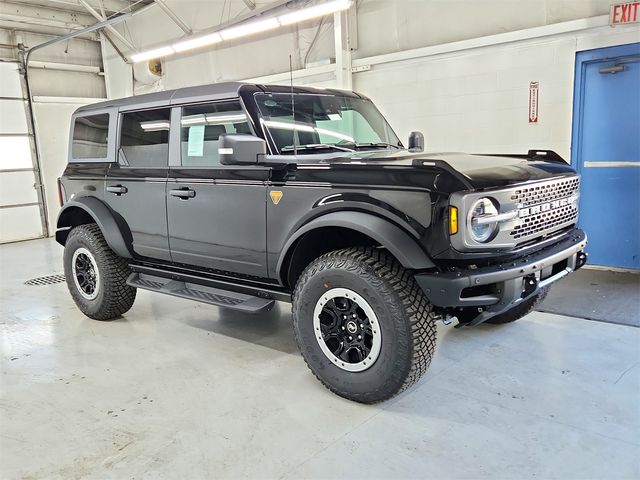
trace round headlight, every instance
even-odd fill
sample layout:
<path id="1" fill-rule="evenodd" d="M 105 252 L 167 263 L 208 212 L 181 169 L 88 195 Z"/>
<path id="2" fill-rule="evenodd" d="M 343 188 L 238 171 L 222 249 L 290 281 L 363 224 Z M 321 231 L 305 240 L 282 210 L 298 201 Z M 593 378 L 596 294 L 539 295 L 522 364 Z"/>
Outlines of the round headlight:
<path id="1" fill-rule="evenodd" d="M 480 243 L 485 243 L 492 239 L 498 228 L 498 222 L 494 221 L 490 221 L 490 217 L 498 215 L 498 210 L 495 201 L 486 197 L 478 200 L 472 205 L 469 213 L 470 235 L 473 240 Z"/>

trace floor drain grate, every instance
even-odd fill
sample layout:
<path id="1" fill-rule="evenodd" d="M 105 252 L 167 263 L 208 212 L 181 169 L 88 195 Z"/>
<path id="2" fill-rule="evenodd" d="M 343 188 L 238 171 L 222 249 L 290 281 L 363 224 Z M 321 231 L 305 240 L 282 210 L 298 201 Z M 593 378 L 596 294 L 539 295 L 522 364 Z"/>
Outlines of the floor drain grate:
<path id="1" fill-rule="evenodd" d="M 62 274 L 56 274 L 58 275 L 53 275 L 34 278 L 29 280 L 25 282 L 25 285 L 34 286 L 49 285 L 64 282 L 66 277 Z"/>

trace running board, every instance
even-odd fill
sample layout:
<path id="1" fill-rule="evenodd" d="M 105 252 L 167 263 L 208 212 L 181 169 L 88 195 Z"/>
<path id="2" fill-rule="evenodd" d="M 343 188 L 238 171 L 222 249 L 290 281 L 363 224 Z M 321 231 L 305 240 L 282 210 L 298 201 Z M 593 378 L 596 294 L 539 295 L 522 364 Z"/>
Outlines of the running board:
<path id="1" fill-rule="evenodd" d="M 212 287 L 140 273 L 132 273 L 126 281 L 129 286 L 188 299 L 248 313 L 260 313 L 268 311 L 274 306 L 275 300 L 268 298 L 262 298 L 246 294 L 224 290 Z"/>

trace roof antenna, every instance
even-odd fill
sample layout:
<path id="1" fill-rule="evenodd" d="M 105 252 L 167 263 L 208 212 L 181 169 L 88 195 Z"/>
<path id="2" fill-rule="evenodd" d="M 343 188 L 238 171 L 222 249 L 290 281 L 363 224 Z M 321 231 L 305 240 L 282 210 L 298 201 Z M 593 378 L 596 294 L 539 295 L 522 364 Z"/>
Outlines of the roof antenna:
<path id="1" fill-rule="evenodd" d="M 293 125 L 292 131 L 293 141 L 293 146 L 294 156 L 297 156 L 296 133 L 295 125 L 296 121 L 295 116 L 295 104 L 294 100 L 293 81 L 292 59 L 292 55 L 290 53 L 289 57 L 290 75 L 290 88 L 292 105 Z"/>

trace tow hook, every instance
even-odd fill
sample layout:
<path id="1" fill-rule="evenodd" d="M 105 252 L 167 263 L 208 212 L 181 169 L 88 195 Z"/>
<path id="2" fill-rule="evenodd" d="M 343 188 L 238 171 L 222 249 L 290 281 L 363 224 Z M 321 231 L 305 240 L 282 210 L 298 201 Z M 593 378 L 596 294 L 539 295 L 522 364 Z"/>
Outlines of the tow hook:
<path id="1" fill-rule="evenodd" d="M 586 264 L 587 262 L 588 255 L 586 252 L 582 251 L 577 254 L 576 260 L 576 264 L 575 268 L 576 270 L 580 268 Z"/>
<path id="2" fill-rule="evenodd" d="M 523 286 L 523 291 L 522 298 L 526 298 L 535 291 L 538 287 L 538 281 L 535 275 L 529 275 L 524 277 Z"/>
<path id="3" fill-rule="evenodd" d="M 458 318 L 454 315 L 448 314 L 442 314 L 439 319 L 443 324 L 447 326 L 452 324 L 455 322 L 459 323 L 459 322 Z"/>

